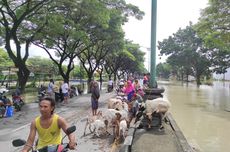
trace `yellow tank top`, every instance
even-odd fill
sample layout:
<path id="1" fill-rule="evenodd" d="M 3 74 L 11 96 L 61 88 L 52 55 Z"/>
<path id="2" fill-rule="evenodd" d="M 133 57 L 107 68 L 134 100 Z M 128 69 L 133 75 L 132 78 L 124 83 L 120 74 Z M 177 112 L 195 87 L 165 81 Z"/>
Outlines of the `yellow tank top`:
<path id="1" fill-rule="evenodd" d="M 58 115 L 54 114 L 52 120 L 52 122 L 49 128 L 45 129 L 46 128 L 42 128 L 42 126 L 40 124 L 40 116 L 35 119 L 35 123 L 36 127 L 39 137 L 38 143 L 37 145 L 37 149 L 39 149 L 46 146 L 50 145 L 54 145 L 61 144 L 62 134 L 61 135 L 61 130 L 58 126 Z"/>

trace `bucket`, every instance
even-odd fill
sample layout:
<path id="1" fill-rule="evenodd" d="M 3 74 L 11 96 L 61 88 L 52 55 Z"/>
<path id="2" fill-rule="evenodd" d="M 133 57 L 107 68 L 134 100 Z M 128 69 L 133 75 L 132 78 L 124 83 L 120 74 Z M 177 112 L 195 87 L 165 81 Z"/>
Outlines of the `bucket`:
<path id="1" fill-rule="evenodd" d="M 6 109 L 6 117 L 12 117 L 14 113 L 14 109 L 13 106 L 7 106 Z"/>

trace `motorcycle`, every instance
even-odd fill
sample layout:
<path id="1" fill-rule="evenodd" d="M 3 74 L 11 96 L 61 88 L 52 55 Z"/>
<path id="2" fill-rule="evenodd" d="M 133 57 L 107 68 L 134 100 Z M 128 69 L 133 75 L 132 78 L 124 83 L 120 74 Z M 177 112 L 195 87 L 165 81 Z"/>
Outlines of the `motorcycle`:
<path id="1" fill-rule="evenodd" d="M 113 85 L 108 85 L 107 88 L 108 93 L 113 91 Z"/>
<path id="2" fill-rule="evenodd" d="M 21 96 L 19 95 L 12 95 L 13 106 L 15 107 L 16 111 L 21 111 L 22 106 L 25 104 Z"/>
<path id="3" fill-rule="evenodd" d="M 74 132 L 75 132 L 76 128 L 76 126 L 72 126 L 68 128 L 67 129 L 66 134 L 62 139 L 61 144 L 57 145 L 49 145 L 44 147 L 40 149 L 35 149 L 34 147 L 30 147 L 32 148 L 32 152 L 68 152 L 69 148 L 69 144 L 67 143 L 63 143 L 64 138 L 68 135 Z M 12 145 L 15 147 L 19 147 L 25 145 L 26 143 L 26 141 L 22 139 L 16 139 L 12 141 Z"/>
<path id="4" fill-rule="evenodd" d="M 119 94 L 123 92 L 124 84 L 124 82 L 122 81 L 120 81 L 117 86 L 116 90 L 117 94 Z"/>
<path id="5" fill-rule="evenodd" d="M 77 96 L 76 90 L 77 91 L 75 86 L 71 85 L 69 93 L 70 98 L 74 98 L 72 97 Z"/>
<path id="6" fill-rule="evenodd" d="M 46 91 L 44 89 L 43 91 L 39 91 L 37 97 L 38 97 L 38 101 L 39 101 L 46 96 Z"/>
<path id="7" fill-rule="evenodd" d="M 47 95 L 46 93 L 46 89 L 42 84 L 38 90 L 38 96 L 37 94 L 38 101 L 35 102 L 38 102 Z"/>

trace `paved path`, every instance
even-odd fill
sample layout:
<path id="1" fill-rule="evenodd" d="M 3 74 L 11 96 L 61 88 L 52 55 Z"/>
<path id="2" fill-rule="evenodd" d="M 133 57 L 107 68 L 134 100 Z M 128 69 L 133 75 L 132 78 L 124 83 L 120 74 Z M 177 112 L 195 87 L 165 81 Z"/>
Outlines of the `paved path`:
<path id="1" fill-rule="evenodd" d="M 167 117 L 167 123 L 163 121 L 164 130 L 162 131 L 163 130 L 160 131 L 158 127 L 154 127 L 150 129 L 148 129 L 144 127 L 140 129 L 138 129 L 139 124 L 133 125 L 130 127 L 128 135 L 125 140 L 124 144 L 120 150 L 120 152 L 195 152 L 192 148 L 188 143 L 183 134 L 180 130 L 176 123 L 171 114 L 170 113 Z"/>
<path id="2" fill-rule="evenodd" d="M 78 144 L 77 149 L 72 151 L 89 152 L 117 152 L 119 147 L 115 147 L 111 148 L 113 143 L 113 136 L 98 138 L 94 137 L 93 134 L 88 133 L 86 136 L 83 136 L 83 133 L 86 121 L 86 117 L 91 114 L 91 109 L 90 94 L 75 97 L 71 99 L 69 104 L 65 106 L 61 106 L 56 109 L 56 113 L 63 117 L 67 119 L 68 123 L 71 124 L 76 125 L 77 129 L 75 133 L 77 138 L 77 142 Z M 0 119 L 0 143 L 1 151 L 8 152 L 16 152 L 20 151 L 21 147 L 18 148 L 12 147 L 11 143 L 13 139 L 21 138 L 26 140 L 29 132 L 29 127 L 32 120 L 38 115 L 40 115 L 38 109 L 38 103 L 32 103 L 30 104 L 26 104 L 21 112 L 17 112 L 13 117 Z M 101 92 L 101 96 L 99 102 L 99 108 L 101 109 L 105 108 L 105 106 L 107 99 L 116 95 L 113 93 L 109 93 Z"/>

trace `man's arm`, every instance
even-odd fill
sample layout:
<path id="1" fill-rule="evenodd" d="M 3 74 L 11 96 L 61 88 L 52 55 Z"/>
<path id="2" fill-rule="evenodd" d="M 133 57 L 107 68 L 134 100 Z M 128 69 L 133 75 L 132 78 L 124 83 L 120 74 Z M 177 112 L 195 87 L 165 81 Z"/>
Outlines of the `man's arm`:
<path id="1" fill-rule="evenodd" d="M 28 152 L 33 146 L 34 141 L 36 134 L 36 132 L 35 121 L 33 121 L 30 126 L 30 131 L 26 144 L 25 144 L 23 149 L 22 152 Z"/>
<path id="2" fill-rule="evenodd" d="M 62 129 L 66 134 L 66 131 L 68 127 L 67 123 L 65 119 L 59 116 L 58 120 L 58 124 L 61 129 L 62 127 Z M 71 149 L 75 149 L 76 145 L 75 137 L 74 133 L 72 133 L 68 135 L 69 141 L 69 148 Z"/>

